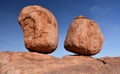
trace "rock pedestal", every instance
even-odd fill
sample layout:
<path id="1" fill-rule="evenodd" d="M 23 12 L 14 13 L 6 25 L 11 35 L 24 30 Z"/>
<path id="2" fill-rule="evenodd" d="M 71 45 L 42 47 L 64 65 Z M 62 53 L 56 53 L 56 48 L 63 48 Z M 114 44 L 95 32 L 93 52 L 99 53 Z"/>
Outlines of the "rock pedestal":
<path id="1" fill-rule="evenodd" d="M 62 58 L 57 58 L 49 55 L 36 53 L 34 52 L 0 52 L 0 74 L 120 74 L 120 57 L 111 57 L 97 58 L 93 58 L 89 56 L 65 56 Z"/>
<path id="2" fill-rule="evenodd" d="M 53 14 L 48 10 L 40 6 L 35 5 L 31 5 L 31 6 L 24 7 L 21 11 L 18 18 L 18 22 L 19 22 L 24 34 L 24 39 L 25 47 L 30 51 L 32 51 L 42 53 L 49 53 L 53 52 L 56 48 L 58 43 L 58 27 L 57 22 Z"/>
<path id="3" fill-rule="evenodd" d="M 79 16 L 75 18 L 72 22 L 67 33 L 67 34 L 64 45 L 65 49 L 71 52 L 72 52 L 82 55 L 93 55 L 98 53 L 102 48 L 102 47 L 104 40 L 103 36 L 99 27 L 94 21 L 90 20 L 83 16 Z"/>

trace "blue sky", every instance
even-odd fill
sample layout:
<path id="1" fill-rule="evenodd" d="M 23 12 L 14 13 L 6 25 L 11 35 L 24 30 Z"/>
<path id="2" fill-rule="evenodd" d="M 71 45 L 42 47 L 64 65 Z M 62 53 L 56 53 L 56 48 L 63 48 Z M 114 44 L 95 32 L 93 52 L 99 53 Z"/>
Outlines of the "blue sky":
<path id="1" fill-rule="evenodd" d="M 57 57 L 61 57 L 65 55 L 69 55 L 74 53 L 67 52 L 64 48 L 64 42 L 68 28 L 74 17 L 81 15 L 83 15 L 97 22 L 99 25 L 101 29 L 104 36 L 104 44 L 102 49 L 101 52 L 94 56 L 95 57 L 100 57 L 109 56 L 113 57 L 116 56 L 120 56 L 120 4 L 120 0 L 0 0 L 0 51 L 13 51 L 17 52 L 19 51 L 26 52 L 27 50 L 24 46 L 23 35 L 22 31 L 17 21 L 17 18 L 20 11 L 24 6 L 31 5 L 39 5 L 44 7 L 50 10 L 55 16 L 58 22 L 59 30 L 59 41 L 58 46 L 55 52 L 54 52 L 50 55 L 53 55 Z"/>

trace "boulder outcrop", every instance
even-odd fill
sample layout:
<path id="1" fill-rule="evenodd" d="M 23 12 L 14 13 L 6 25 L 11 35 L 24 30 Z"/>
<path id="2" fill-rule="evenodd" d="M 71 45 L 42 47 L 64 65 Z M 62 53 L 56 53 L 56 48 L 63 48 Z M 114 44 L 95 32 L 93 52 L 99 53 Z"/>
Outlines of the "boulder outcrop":
<path id="1" fill-rule="evenodd" d="M 93 58 L 89 56 L 65 56 L 61 58 L 56 58 L 56 57 L 44 54 L 40 54 L 35 52 L 0 52 L 0 74 L 120 74 L 120 57 L 111 57 L 97 58 Z"/>

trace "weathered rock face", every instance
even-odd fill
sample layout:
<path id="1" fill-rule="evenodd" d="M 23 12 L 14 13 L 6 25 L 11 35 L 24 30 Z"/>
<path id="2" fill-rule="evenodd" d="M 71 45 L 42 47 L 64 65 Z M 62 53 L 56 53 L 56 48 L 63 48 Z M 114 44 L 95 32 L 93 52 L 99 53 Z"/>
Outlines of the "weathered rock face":
<path id="1" fill-rule="evenodd" d="M 0 52 L 0 74 L 120 74 L 120 57 L 113 57 L 115 58 L 107 57 L 98 59 L 87 56 L 64 56 L 63 58 L 59 59 L 55 57 L 49 55 L 34 53 L 36 52 Z"/>
<path id="2" fill-rule="evenodd" d="M 102 48 L 103 43 L 104 39 L 99 27 L 94 21 L 90 20 L 83 16 L 79 16 L 75 18 L 71 24 L 68 31 L 65 41 L 64 46 L 66 50 L 76 53 L 83 55 L 93 55 L 98 53 Z"/>
<path id="3" fill-rule="evenodd" d="M 53 14 L 48 10 L 40 6 L 35 5 L 31 5 L 31 6 L 24 7 L 21 11 L 18 18 L 18 22 L 19 22 L 24 34 L 24 37 L 25 47 L 30 51 L 38 52 L 43 53 L 49 53 L 53 52 L 56 48 L 58 43 L 58 27 L 57 22 Z"/>

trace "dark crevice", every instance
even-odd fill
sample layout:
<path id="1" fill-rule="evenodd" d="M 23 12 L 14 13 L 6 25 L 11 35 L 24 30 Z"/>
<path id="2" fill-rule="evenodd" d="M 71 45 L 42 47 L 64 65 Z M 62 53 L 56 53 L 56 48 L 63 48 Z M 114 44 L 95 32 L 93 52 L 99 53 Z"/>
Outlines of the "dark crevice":
<path id="1" fill-rule="evenodd" d="M 95 59 L 97 60 L 103 63 L 103 64 L 107 64 L 108 63 L 101 59 Z"/>

